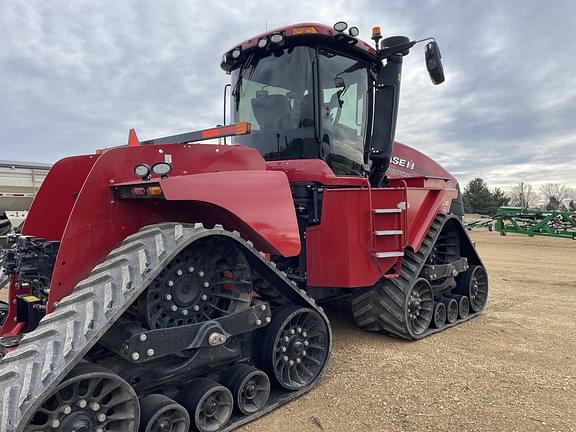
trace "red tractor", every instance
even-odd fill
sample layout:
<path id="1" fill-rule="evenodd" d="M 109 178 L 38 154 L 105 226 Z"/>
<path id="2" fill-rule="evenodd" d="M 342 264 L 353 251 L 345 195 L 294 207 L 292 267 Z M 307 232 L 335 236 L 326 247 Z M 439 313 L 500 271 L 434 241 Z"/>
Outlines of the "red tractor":
<path id="1" fill-rule="evenodd" d="M 32 206 L 21 235 L 4 254 L 3 264 L 9 277 L 9 309 L 0 334 L 0 431 L 151 432 L 228 431 L 256 418 L 311 389 L 326 370 L 332 343 L 331 326 L 319 302 L 347 299 L 359 327 L 407 339 L 419 339 L 479 315 L 486 303 L 488 289 L 487 274 L 461 223 L 462 203 L 456 180 L 438 164 L 417 151 L 394 142 L 402 61 L 417 42 L 401 36 L 382 39 L 376 27 L 373 34 L 374 47 L 356 38 L 359 30 L 340 21 L 332 28 L 317 24 L 300 24 L 268 32 L 244 41 L 223 55 L 222 68 L 231 75 L 230 110 L 235 124 L 140 142 L 132 130 L 128 145 L 64 159 L 53 165 Z M 434 84 L 444 80 L 437 43 L 426 39 L 426 65 Z M 218 137 L 220 144 L 193 144 Z"/>

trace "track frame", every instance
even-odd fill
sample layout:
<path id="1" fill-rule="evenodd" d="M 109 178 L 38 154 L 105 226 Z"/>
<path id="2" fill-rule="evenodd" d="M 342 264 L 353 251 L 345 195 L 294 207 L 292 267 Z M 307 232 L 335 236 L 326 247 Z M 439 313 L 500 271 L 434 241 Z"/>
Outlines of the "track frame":
<path id="1" fill-rule="evenodd" d="M 24 336 L 17 348 L 7 353 L 0 362 L 0 432 L 21 432 L 43 400 L 74 367 L 120 317 L 161 271 L 164 265 L 169 262 L 182 250 L 196 240 L 209 236 L 224 236 L 235 240 L 238 246 L 246 255 L 253 268 L 294 304 L 312 308 L 322 316 L 330 328 L 328 319 L 320 307 L 271 263 L 266 260 L 266 255 L 255 249 L 252 243 L 241 238 L 239 233 L 227 231 L 218 225 L 211 229 L 206 228 L 201 224 L 165 223 L 146 227 L 125 239 L 122 245 L 110 252 L 104 261 L 93 269 L 88 277 L 76 285 L 72 293 L 57 303 L 54 312 L 48 314 L 42 319 L 38 328 Z M 259 412 L 249 416 L 233 419 L 223 430 L 231 430 L 264 414 L 311 389 L 326 369 L 309 386 L 293 392 L 277 391 L 273 393 L 267 406 Z M 332 337 L 329 329 L 328 345 L 330 350 Z"/>
<path id="2" fill-rule="evenodd" d="M 483 265 L 459 218 L 453 215 L 439 213 L 433 222 L 419 250 L 415 252 L 409 248 L 406 249 L 399 277 L 392 279 L 384 278 L 373 286 L 365 289 L 353 296 L 352 307 L 354 318 L 360 327 L 370 331 L 382 331 L 393 336 L 410 340 L 420 339 L 450 328 L 469 320 L 479 315 L 482 311 L 471 313 L 466 317 L 458 320 L 453 323 L 447 323 L 440 328 L 429 327 L 426 331 L 420 334 L 414 333 L 408 324 L 408 315 L 405 306 L 414 283 L 424 274 L 428 274 L 427 260 L 431 253 L 434 246 L 446 224 L 453 224 L 459 234 L 461 253 L 468 263 L 464 266 L 460 259 L 457 266 L 451 264 L 451 270 L 457 270 L 460 275 L 472 265 Z"/>

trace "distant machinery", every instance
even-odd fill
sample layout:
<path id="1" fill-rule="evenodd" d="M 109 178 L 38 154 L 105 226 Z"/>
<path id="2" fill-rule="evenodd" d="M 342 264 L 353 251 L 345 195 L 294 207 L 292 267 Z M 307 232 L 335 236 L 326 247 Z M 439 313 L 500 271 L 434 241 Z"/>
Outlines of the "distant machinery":
<path id="1" fill-rule="evenodd" d="M 544 236 L 566 238 L 576 240 L 576 214 L 569 211 L 560 211 L 536 209 L 526 209 L 518 207 L 500 207 L 495 218 L 495 230 L 504 236 L 508 233 L 524 234 L 530 236 Z"/>

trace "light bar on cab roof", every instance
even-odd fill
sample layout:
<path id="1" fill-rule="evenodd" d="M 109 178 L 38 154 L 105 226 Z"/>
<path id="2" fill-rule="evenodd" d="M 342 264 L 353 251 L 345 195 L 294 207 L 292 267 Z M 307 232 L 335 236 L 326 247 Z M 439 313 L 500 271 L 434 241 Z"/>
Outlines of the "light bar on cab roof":
<path id="1" fill-rule="evenodd" d="M 191 132 L 159 138 L 141 142 L 142 145 L 159 144 L 180 144 L 200 141 L 208 139 L 232 136 L 246 135 L 251 133 L 251 124 L 248 122 L 239 122 L 239 123 Z"/>

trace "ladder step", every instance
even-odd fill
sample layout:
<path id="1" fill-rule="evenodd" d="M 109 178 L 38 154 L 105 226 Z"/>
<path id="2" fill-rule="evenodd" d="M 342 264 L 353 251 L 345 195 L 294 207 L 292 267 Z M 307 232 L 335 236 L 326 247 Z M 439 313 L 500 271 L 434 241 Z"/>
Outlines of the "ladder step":
<path id="1" fill-rule="evenodd" d="M 402 235 L 401 234 L 404 232 L 401 230 L 376 230 L 378 231 L 374 231 L 374 235 L 379 236 Z"/>
<path id="2" fill-rule="evenodd" d="M 373 212 L 376 214 L 384 214 L 401 213 L 402 211 L 402 209 L 396 208 L 380 208 L 378 209 L 373 209 Z"/>
<path id="3" fill-rule="evenodd" d="M 391 252 L 375 252 L 374 255 L 377 258 L 383 258 L 400 257 L 404 256 L 404 252 L 402 251 L 393 251 Z"/>

